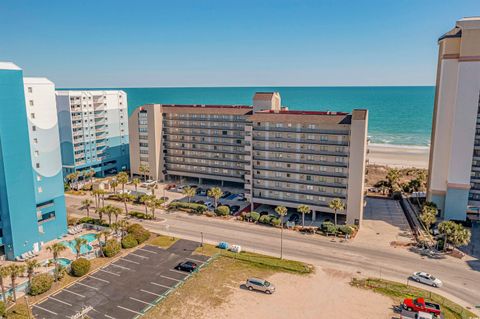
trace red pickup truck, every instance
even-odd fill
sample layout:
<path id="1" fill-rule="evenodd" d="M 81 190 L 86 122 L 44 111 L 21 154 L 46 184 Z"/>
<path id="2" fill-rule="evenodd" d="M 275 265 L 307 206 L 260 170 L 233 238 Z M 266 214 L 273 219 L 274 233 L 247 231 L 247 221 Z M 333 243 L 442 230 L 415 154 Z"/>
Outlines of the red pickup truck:
<path id="1" fill-rule="evenodd" d="M 441 312 L 440 307 L 440 305 L 428 302 L 425 301 L 424 298 L 419 298 L 415 299 L 404 299 L 403 304 L 402 303 L 403 308 L 409 311 L 419 312 L 420 311 L 424 312 L 431 313 L 436 316 L 440 316 Z"/>

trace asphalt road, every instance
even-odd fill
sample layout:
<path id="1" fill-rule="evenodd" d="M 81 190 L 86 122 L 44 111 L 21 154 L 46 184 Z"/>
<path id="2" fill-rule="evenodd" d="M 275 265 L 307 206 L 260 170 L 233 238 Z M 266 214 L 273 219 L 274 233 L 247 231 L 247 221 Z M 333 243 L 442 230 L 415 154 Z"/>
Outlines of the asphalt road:
<path id="1" fill-rule="evenodd" d="M 405 282 L 409 275 L 415 271 L 427 271 L 442 279 L 445 286 L 435 291 L 464 305 L 473 307 L 480 304 L 480 264 L 478 260 L 467 262 L 449 257 L 442 259 L 431 259 L 405 249 L 389 247 L 384 249 L 364 243 L 357 243 L 353 241 L 346 243 L 337 239 L 333 241 L 314 235 L 304 235 L 290 231 L 283 231 L 283 255 L 288 258 L 309 262 L 316 265 L 348 271 L 370 276 L 380 277 Z M 251 251 L 256 251 L 278 256 L 280 255 L 280 230 L 270 227 L 234 221 L 229 221 L 201 216 L 193 216 L 183 213 L 161 214 L 165 221 L 161 222 L 144 221 L 143 225 L 153 231 L 169 234 L 183 238 L 200 241 L 203 233 L 203 238 L 205 242 L 217 243 L 222 240 L 234 244 L 238 244 Z M 68 197 L 69 206 L 78 208 L 81 198 Z"/>

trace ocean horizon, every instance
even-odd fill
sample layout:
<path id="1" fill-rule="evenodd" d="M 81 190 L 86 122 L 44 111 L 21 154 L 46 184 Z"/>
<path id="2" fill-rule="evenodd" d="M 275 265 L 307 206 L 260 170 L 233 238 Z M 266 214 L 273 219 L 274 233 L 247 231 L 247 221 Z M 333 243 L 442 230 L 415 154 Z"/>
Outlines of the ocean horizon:
<path id="1" fill-rule="evenodd" d="M 287 107 L 291 110 L 309 110 L 343 112 L 349 112 L 357 108 L 364 108 L 369 110 L 369 138 L 371 143 L 379 145 L 416 146 L 428 147 L 430 142 L 435 86 L 324 86 L 320 87 L 308 86 L 297 87 L 285 86 L 271 86 L 269 87 L 156 87 L 134 88 L 88 88 L 98 90 L 123 90 L 127 93 L 129 113 L 141 105 L 150 103 L 167 104 L 215 104 L 238 105 L 251 105 L 254 93 L 258 91 L 279 91 L 282 98 L 282 105 Z M 71 88 L 71 90 L 79 90 L 87 88 Z"/>

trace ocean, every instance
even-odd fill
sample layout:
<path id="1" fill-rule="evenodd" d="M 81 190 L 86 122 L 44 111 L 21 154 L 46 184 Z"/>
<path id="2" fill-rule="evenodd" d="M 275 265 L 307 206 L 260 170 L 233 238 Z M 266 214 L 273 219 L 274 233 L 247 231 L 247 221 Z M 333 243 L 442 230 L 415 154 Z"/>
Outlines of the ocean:
<path id="1" fill-rule="evenodd" d="M 128 93 L 129 113 L 140 105 L 149 103 L 172 104 L 237 104 L 251 105 L 253 96 L 256 91 L 279 91 L 282 98 L 282 105 L 286 106 L 291 110 L 314 110 L 350 112 L 353 108 L 365 108 L 369 110 L 369 135 L 371 143 L 414 146 L 429 146 L 431 129 L 435 87 L 431 86 L 423 86 L 421 87 L 230 87 L 196 88 L 120 88 Z"/>

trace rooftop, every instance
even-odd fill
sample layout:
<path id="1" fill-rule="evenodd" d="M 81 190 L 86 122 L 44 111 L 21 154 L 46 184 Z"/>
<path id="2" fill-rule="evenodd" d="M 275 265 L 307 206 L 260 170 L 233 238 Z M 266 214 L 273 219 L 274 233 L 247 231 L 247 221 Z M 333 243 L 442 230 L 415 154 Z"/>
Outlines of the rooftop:
<path id="1" fill-rule="evenodd" d="M 350 113 L 342 112 L 321 111 L 311 111 L 291 110 L 281 110 L 278 112 L 273 111 L 275 110 L 265 110 L 263 111 L 259 111 L 256 113 L 270 113 L 281 114 L 302 115 L 329 115 L 336 116 L 340 115 L 345 116 L 343 115 L 347 115 Z"/>
<path id="2" fill-rule="evenodd" d="M 252 106 L 242 105 L 210 105 L 196 104 L 190 105 L 172 104 L 162 104 L 162 107 L 182 107 L 189 108 L 187 107 L 202 108 L 219 108 L 226 109 L 224 108 L 235 109 L 252 109 Z"/>
<path id="3" fill-rule="evenodd" d="M 9 62 L 4 62 L 0 61 L 0 69 L 5 70 L 21 70 L 21 68 L 14 64 L 15 63 Z"/>

